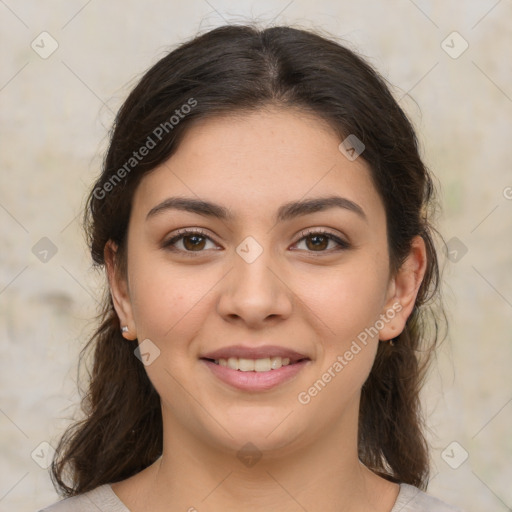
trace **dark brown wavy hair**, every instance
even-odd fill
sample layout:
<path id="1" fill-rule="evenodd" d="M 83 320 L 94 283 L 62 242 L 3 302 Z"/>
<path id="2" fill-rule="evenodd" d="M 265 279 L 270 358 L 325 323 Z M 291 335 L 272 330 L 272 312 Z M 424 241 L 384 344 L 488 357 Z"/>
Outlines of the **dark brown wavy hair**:
<path id="1" fill-rule="evenodd" d="M 174 154 L 184 134 L 197 120 L 220 115 L 241 115 L 269 106 L 300 109 L 327 122 L 339 135 L 340 142 L 353 133 L 366 145 L 362 156 L 370 167 L 373 182 L 385 206 L 391 271 L 395 273 L 409 253 L 412 239 L 419 234 L 427 247 L 427 269 L 413 310 L 402 333 L 394 339 L 394 345 L 379 342 L 375 363 L 362 389 L 359 422 L 359 458 L 368 468 L 390 480 L 426 488 L 429 474 L 429 458 L 419 397 L 433 349 L 440 338 L 440 327 L 446 318 L 439 300 L 440 273 L 430 218 L 437 209 L 432 178 L 420 157 L 414 129 L 382 78 L 367 62 L 338 41 L 311 31 L 282 26 L 259 29 L 251 25 L 227 25 L 199 35 L 168 53 L 145 73 L 119 110 L 115 120 L 101 174 L 89 194 L 84 222 L 92 257 L 96 266 L 105 267 L 104 250 L 109 239 L 117 244 L 116 266 L 126 271 L 126 239 L 133 195 L 142 177 Z M 91 352 L 92 364 L 81 406 L 84 418 L 72 424 L 61 437 L 51 469 L 52 482 L 62 496 L 81 494 L 103 484 L 124 480 L 152 464 L 162 453 L 162 420 L 159 397 L 146 374 L 143 364 L 133 355 L 138 342 L 124 340 L 108 287 L 99 326 L 80 354 L 80 366 Z M 130 160 L 139 148 L 150 145 L 148 137 L 156 144 L 142 159 Z"/>

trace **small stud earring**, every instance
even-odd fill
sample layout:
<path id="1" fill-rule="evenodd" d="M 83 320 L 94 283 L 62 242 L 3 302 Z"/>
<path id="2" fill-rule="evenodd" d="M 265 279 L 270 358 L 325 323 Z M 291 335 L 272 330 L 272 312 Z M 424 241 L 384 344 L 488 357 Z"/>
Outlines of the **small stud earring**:
<path id="1" fill-rule="evenodd" d="M 121 331 L 123 334 L 128 332 L 129 330 L 128 326 L 123 326 L 121 329 Z"/>

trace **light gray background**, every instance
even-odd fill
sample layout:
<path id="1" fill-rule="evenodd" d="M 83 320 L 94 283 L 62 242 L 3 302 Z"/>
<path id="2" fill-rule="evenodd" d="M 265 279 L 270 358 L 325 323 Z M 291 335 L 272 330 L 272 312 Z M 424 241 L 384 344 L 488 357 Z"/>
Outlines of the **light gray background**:
<path id="1" fill-rule="evenodd" d="M 78 222 L 85 194 L 98 170 L 113 116 L 138 76 L 177 42 L 218 25 L 251 19 L 321 29 L 344 38 L 352 48 L 358 49 L 396 88 L 394 92 L 417 126 L 425 160 L 441 181 L 443 210 L 439 227 L 453 251 L 445 271 L 445 295 L 452 327 L 424 393 L 431 433 L 433 474 L 429 492 L 468 510 L 506 511 L 512 507 L 511 466 L 512 379 L 510 369 L 512 358 L 512 175 L 511 171 L 512 57 L 512 2 L 508 0 L 456 1 L 452 0 L 336 1 L 332 0 L 206 1 L 30 1 L 0 0 L 0 117 L 0 221 L 2 246 L 0 252 L 0 427 L 2 459 L 0 465 L 0 510 L 33 511 L 58 499 L 43 466 L 49 444 L 54 444 L 75 410 L 77 354 L 92 329 L 100 277 L 93 273 Z M 59 47 L 44 60 L 30 45 L 43 54 L 51 49 L 52 40 L 41 32 L 48 32 Z M 38 242 L 46 236 L 58 251 L 53 257 L 47 241 Z"/>

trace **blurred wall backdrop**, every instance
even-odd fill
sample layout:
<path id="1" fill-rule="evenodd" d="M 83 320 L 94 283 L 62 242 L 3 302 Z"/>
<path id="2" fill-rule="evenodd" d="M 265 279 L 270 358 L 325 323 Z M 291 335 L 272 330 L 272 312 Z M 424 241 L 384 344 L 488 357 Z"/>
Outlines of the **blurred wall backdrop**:
<path id="1" fill-rule="evenodd" d="M 442 347 L 424 393 L 433 450 L 430 492 L 467 510 L 509 511 L 512 507 L 511 433 L 512 415 L 512 171 L 512 2 L 508 0 L 457 1 L 453 0 L 338 0 L 188 1 L 82 0 L 45 2 L 0 0 L 0 142 L 0 224 L 1 228 L 0 273 L 0 510 L 35 511 L 57 499 L 45 467 L 59 435 L 75 412 L 77 355 L 92 328 L 101 277 L 93 272 L 79 224 L 85 193 L 99 171 L 113 116 L 137 78 L 176 43 L 220 24 L 258 19 L 263 24 L 286 24 L 323 30 L 342 38 L 371 62 L 395 87 L 394 92 L 416 125 L 426 161 L 441 182 L 443 212 L 438 226 L 449 246 L 443 256 L 446 301 L 451 323 L 449 337 Z"/>

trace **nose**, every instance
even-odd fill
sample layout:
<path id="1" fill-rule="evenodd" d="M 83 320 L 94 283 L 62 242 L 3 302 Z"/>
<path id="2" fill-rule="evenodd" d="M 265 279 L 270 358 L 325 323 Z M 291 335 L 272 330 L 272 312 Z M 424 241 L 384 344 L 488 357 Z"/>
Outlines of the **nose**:
<path id="1" fill-rule="evenodd" d="M 217 308 L 220 315 L 229 322 L 242 322 L 253 328 L 264 327 L 269 323 L 284 319 L 290 316 L 293 304 L 293 294 L 285 277 L 276 262 L 268 256 L 269 251 L 265 250 L 255 261 L 248 262 L 236 253 L 234 257 L 234 266 L 223 281 Z"/>

